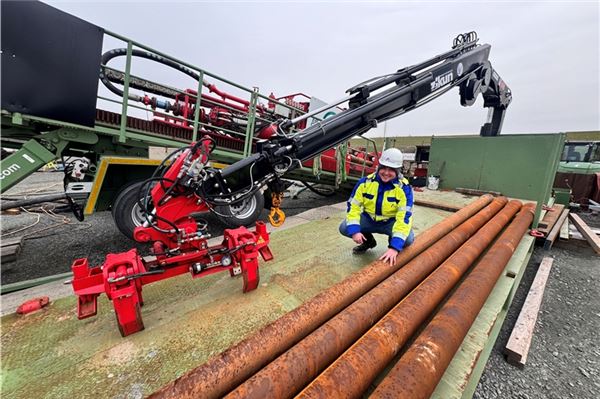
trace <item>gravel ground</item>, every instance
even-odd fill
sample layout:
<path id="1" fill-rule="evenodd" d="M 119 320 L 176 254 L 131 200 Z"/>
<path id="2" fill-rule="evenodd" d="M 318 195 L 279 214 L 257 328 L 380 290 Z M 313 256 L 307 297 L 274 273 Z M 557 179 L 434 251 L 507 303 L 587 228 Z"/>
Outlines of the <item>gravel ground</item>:
<path id="1" fill-rule="evenodd" d="M 533 399 L 540 398 L 600 398 L 600 285 L 600 259 L 586 243 L 580 242 L 578 246 L 571 242 L 567 245 L 556 244 L 549 252 L 536 247 L 523 277 L 475 393 L 474 398 L 528 398 Z M 503 352 L 541 261 L 544 256 L 553 256 L 554 261 L 545 290 L 530 349 L 524 370 L 506 363 Z M 591 226 L 600 227 L 600 215 L 581 213 L 582 218 Z"/>
<path id="2" fill-rule="evenodd" d="M 554 248 L 548 252 L 536 247 L 475 393 L 476 398 L 600 398 L 600 290 L 598 283 L 600 276 L 600 259 L 588 246 L 574 247 L 570 244 L 568 248 Z M 37 224 L 18 234 L 31 234 L 24 244 L 23 251 L 16 262 L 2 265 L 1 280 L 4 284 L 70 271 L 70 263 L 78 257 L 88 257 L 93 264 L 103 263 L 105 253 L 125 251 L 135 246 L 144 251 L 145 247 L 125 238 L 116 228 L 109 212 L 97 212 L 80 224 L 69 213 L 54 217 L 43 214 Z M 555 260 L 550 274 L 527 363 L 523 370 L 510 365 L 504 359 L 503 350 L 543 256 L 552 256 Z M 300 194 L 298 199 L 285 199 L 283 208 L 289 217 L 309 209 L 346 200 L 347 193 L 328 198 L 316 195 L 307 190 Z M 60 190 L 60 173 L 36 173 L 9 191 L 7 195 L 42 190 L 46 187 L 51 191 Z M 37 214 L 22 214 L 17 216 L 2 214 L 2 234 L 33 224 L 37 219 Z M 211 234 L 219 236 L 224 228 L 215 216 L 207 215 Z M 600 215 L 583 214 L 584 219 L 592 226 L 600 227 Z M 64 215 L 71 220 L 68 224 L 61 223 Z"/>

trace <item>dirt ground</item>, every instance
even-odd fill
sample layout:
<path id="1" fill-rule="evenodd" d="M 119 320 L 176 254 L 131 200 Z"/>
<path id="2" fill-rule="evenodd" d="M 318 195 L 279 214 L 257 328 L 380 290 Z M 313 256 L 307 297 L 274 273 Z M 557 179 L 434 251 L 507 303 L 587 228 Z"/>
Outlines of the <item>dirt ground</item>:
<path id="1" fill-rule="evenodd" d="M 570 243 L 566 245 L 560 243 L 549 251 L 536 247 L 474 396 L 474 398 L 600 398 L 600 258 L 584 243 L 577 246 Z M 89 257 L 92 264 L 102 263 L 105 253 L 126 251 L 135 244 L 122 236 L 114 225 L 110 212 L 98 212 L 80 223 L 70 214 L 51 215 L 41 214 L 1 215 L 2 234 L 24 228 L 19 234 L 29 235 L 16 262 L 2 265 L 1 282 L 6 284 L 70 271 L 70 263 L 78 257 Z M 546 255 L 554 258 L 526 367 L 522 370 L 508 364 L 504 359 L 503 350 L 541 260 Z M 345 201 L 346 193 L 327 198 L 305 191 L 296 199 L 286 199 L 283 208 L 289 216 L 312 208 Z M 36 173 L 6 194 L 48 190 L 54 192 L 61 190 L 59 173 Z M 218 235 L 224 227 L 211 215 L 207 215 L 212 234 Z M 584 219 L 592 226 L 600 227 L 600 215 L 583 214 Z"/>

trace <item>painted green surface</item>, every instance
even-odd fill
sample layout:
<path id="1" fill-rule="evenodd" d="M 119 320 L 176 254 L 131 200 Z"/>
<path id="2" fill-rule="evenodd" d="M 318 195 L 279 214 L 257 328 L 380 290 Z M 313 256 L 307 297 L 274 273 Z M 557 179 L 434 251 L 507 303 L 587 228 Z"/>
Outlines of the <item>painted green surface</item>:
<path id="1" fill-rule="evenodd" d="M 385 250 L 384 239 L 376 250 L 361 256 L 351 255 L 352 241 L 340 235 L 337 230 L 344 211 L 329 210 L 330 214 L 313 216 L 326 218 L 273 233 L 271 245 L 276 260 L 260 265 L 261 282 L 258 289 L 243 295 L 241 280 L 222 273 L 198 279 L 185 275 L 146 286 L 143 291 L 145 303 L 141 313 L 147 329 L 122 339 L 119 335 L 112 306 L 103 295 L 98 304 L 99 314 L 92 318 L 77 321 L 75 297 L 57 300 L 40 312 L 23 317 L 11 315 L 2 318 L 2 398 L 127 397 L 141 397 L 147 395 L 279 317 L 320 292 L 371 262 Z M 443 219 L 449 213 L 433 209 L 415 207 L 416 234 Z"/>
<path id="2" fill-rule="evenodd" d="M 555 200 L 556 203 L 568 206 L 570 202 L 571 193 L 571 189 L 553 188 Z"/>
<path id="3" fill-rule="evenodd" d="M 0 162 L 0 192 L 4 192 L 47 163 L 55 159 L 55 155 L 35 140 L 29 140 L 23 145 L 21 149 Z"/>
<path id="4" fill-rule="evenodd" d="M 538 135 L 508 135 L 495 137 L 433 138 L 430 156 L 429 175 L 440 175 L 440 187 L 444 189 L 466 188 L 490 191 L 498 191 L 509 197 L 537 201 L 538 205 L 533 225 L 537 225 L 541 211 L 541 207 L 550 197 L 553 182 L 565 138 L 564 134 Z"/>

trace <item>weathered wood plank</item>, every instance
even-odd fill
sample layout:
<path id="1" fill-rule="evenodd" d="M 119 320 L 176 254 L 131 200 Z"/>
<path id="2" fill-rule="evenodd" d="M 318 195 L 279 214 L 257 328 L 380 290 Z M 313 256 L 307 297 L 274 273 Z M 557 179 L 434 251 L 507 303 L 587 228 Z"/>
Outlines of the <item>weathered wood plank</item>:
<path id="1" fill-rule="evenodd" d="M 455 188 L 455 190 L 453 191 L 463 194 L 476 196 L 480 196 L 486 194 L 490 194 L 494 196 L 502 196 L 501 192 L 493 191 L 480 190 L 476 189 L 464 188 Z"/>
<path id="2" fill-rule="evenodd" d="M 414 204 L 420 206 L 428 207 L 430 208 L 439 209 L 451 212 L 456 212 L 461 209 L 461 207 L 449 204 L 440 203 L 423 200 L 414 200 Z"/>
<path id="3" fill-rule="evenodd" d="M 569 222 L 568 218 L 567 218 L 561 227 L 560 232 L 560 236 L 559 234 L 560 239 L 564 240 L 568 240 L 569 238 Z"/>
<path id="4" fill-rule="evenodd" d="M 539 267 L 524 304 L 505 348 L 505 352 L 508 362 L 519 367 L 524 367 L 533 336 L 535 325 L 542 300 L 544 291 L 553 261 L 553 258 L 545 257 L 542 261 Z"/>
<path id="5" fill-rule="evenodd" d="M 544 244 L 544 249 L 549 250 L 558 236 L 569 214 L 569 209 L 564 209 L 560 215 L 556 222 L 546 237 Z"/>
<path id="6" fill-rule="evenodd" d="M 597 254 L 600 254 L 600 239 L 578 215 L 570 213 L 569 217 L 571 221 L 592 247 Z"/>
<path id="7" fill-rule="evenodd" d="M 6 246 L 2 246 L 0 249 L 0 261 L 3 263 L 11 262 L 16 260 L 18 254 L 20 253 L 21 249 L 21 245 L 16 244 L 14 245 Z"/>
<path id="8" fill-rule="evenodd" d="M 551 209 L 551 211 L 547 211 L 542 219 L 539 223 L 538 230 L 543 233 L 547 236 L 556 223 L 562 214 L 561 212 L 564 210 L 565 206 L 561 204 L 555 204 Z"/>
<path id="9" fill-rule="evenodd" d="M 16 245 L 21 245 L 23 241 L 23 237 L 21 236 L 18 237 L 8 238 L 7 239 L 1 238 L 0 241 L 2 247 Z"/>

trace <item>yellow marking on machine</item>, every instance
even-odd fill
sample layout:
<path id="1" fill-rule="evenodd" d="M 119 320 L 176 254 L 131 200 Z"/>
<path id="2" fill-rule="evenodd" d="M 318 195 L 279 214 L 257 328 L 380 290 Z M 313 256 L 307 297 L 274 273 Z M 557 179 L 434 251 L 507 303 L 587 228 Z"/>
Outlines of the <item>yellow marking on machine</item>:
<path id="1" fill-rule="evenodd" d="M 91 215 L 95 208 L 99 193 L 105 178 L 107 170 L 109 165 L 133 165 L 158 166 L 161 161 L 159 160 L 146 159 L 142 158 L 118 157 L 103 157 L 100 162 L 98 169 L 93 182 L 92 189 L 84 210 L 84 215 Z"/>

